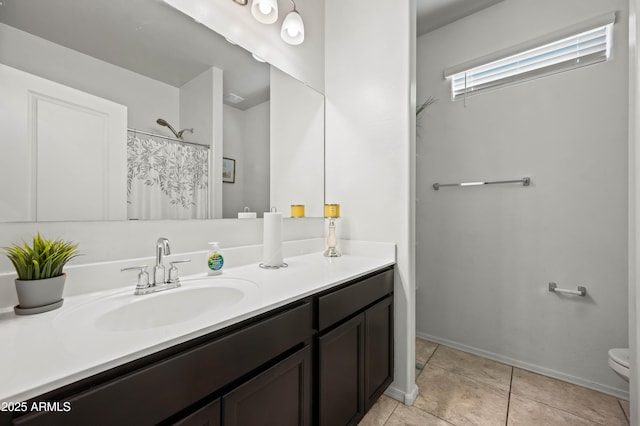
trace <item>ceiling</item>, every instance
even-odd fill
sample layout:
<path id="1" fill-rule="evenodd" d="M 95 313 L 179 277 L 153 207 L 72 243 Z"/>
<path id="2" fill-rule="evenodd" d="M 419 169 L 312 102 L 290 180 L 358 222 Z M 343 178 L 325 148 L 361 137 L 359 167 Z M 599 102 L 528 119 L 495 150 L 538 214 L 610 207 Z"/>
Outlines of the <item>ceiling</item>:
<path id="1" fill-rule="evenodd" d="M 159 0 L 0 0 L 0 22 L 77 51 L 177 87 L 181 86 L 214 65 L 224 71 L 224 95 L 232 92 L 243 97 L 245 101 L 234 106 L 244 109 L 269 99 L 269 65 L 255 61 L 249 52 L 228 42 L 224 38 Z"/>
<path id="2" fill-rule="evenodd" d="M 417 35 L 419 36 L 444 26 L 505 0 L 417 0 Z"/>
<path id="3" fill-rule="evenodd" d="M 234 106 L 244 109 L 269 99 L 269 66 L 254 60 L 248 52 L 237 46 L 233 46 L 222 37 L 159 0 L 0 0 L 0 22 L 77 51 L 177 87 L 181 86 L 212 66 L 224 69 L 224 94 L 235 93 L 246 100 Z M 418 35 L 434 30 L 504 0 L 417 0 Z"/>

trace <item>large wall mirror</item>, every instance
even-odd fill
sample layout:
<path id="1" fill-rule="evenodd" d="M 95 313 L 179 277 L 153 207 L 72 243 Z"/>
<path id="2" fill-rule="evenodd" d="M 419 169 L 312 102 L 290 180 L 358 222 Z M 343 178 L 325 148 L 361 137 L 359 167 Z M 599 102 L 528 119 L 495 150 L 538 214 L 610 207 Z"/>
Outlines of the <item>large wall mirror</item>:
<path id="1" fill-rule="evenodd" d="M 4 0 L 0 5 L 0 127 L 5 135 L 0 139 L 0 222 L 234 218 L 247 207 L 259 217 L 273 206 L 287 215 L 291 205 L 305 205 L 306 217 L 321 217 L 324 199 L 324 96 L 159 0 L 78 1 L 72 0 Z"/>

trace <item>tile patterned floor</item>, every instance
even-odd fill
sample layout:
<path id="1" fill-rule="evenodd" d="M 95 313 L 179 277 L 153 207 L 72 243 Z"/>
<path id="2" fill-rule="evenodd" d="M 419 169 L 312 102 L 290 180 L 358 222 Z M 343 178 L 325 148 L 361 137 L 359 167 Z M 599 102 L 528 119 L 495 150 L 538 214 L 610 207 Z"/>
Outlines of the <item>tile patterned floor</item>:
<path id="1" fill-rule="evenodd" d="M 513 367 L 421 339 L 416 339 L 416 379 L 420 393 L 413 406 L 409 407 L 383 395 L 358 425 L 363 426 L 432 426 L 501 425 L 511 426 L 586 425 L 628 426 L 629 403 L 595 391 Z"/>

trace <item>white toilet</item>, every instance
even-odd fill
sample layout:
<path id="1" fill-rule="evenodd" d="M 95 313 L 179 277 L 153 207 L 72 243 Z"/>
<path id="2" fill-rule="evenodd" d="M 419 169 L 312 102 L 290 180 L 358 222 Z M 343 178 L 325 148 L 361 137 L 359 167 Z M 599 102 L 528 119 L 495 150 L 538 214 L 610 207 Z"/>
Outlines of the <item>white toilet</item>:
<path id="1" fill-rule="evenodd" d="M 608 362 L 609 367 L 613 369 L 619 376 L 627 382 L 629 382 L 630 370 L 629 366 L 629 362 L 630 356 L 628 348 L 616 348 L 608 350 L 609 357 Z"/>

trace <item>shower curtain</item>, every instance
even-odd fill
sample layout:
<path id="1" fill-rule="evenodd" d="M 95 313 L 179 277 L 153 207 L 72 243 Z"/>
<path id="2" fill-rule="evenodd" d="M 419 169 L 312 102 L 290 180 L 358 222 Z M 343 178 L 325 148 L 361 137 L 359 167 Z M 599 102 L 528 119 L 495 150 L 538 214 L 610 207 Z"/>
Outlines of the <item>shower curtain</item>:
<path id="1" fill-rule="evenodd" d="M 145 135 L 129 130 L 127 144 L 128 167 L 127 184 L 128 219 L 204 219 L 209 217 L 209 149 L 205 146 L 190 145 L 158 136 Z"/>

